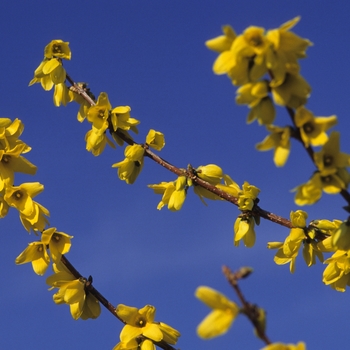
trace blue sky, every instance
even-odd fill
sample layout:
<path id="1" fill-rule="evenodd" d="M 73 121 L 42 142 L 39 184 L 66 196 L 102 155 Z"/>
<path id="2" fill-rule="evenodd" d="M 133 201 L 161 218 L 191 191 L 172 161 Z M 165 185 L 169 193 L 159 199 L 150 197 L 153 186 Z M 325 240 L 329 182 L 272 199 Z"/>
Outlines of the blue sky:
<path id="1" fill-rule="evenodd" d="M 66 71 L 77 81 L 87 81 L 93 93 L 107 92 L 113 106 L 130 105 L 133 117 L 142 121 L 136 141 L 143 142 L 150 127 L 165 133 L 166 145 L 159 155 L 180 167 L 217 164 L 239 184 L 248 181 L 261 189 L 260 202 L 262 208 L 287 217 L 291 210 L 296 210 L 291 189 L 307 180 L 314 169 L 306 154 L 297 143 L 293 143 L 291 157 L 283 169 L 274 167 L 271 152 L 258 153 L 253 146 L 267 135 L 256 123 L 246 126 L 247 108 L 234 105 L 235 89 L 226 77 L 213 75 L 212 67 L 216 54 L 205 48 L 204 41 L 221 34 L 221 25 L 230 24 L 239 33 L 251 24 L 273 29 L 298 15 L 302 17 L 294 32 L 313 41 L 306 60 L 301 61 L 302 73 L 312 87 L 312 94 L 307 106 L 318 116 L 338 115 L 339 121 L 335 129 L 342 131 L 341 149 L 349 154 L 350 142 L 343 133 L 349 128 L 348 103 L 350 53 L 347 46 L 350 24 L 348 20 L 349 4 L 345 2 L 284 1 L 136 1 L 39 1 L 3 2 L 0 6 L 1 77 L 0 84 L 0 117 L 21 118 L 26 127 L 22 139 L 33 148 L 27 158 L 39 167 L 36 176 L 16 176 L 16 183 L 38 181 L 45 185 L 45 191 L 36 199 L 51 211 L 50 223 L 59 230 L 74 236 L 71 252 L 67 256 L 83 275 L 93 275 L 95 286 L 115 305 L 122 303 L 138 307 L 151 304 L 157 307 L 156 319 L 176 327 L 182 334 L 177 347 L 183 349 L 260 349 L 264 344 L 252 335 L 252 328 L 246 319 L 239 317 L 227 335 L 206 342 L 195 335 L 195 328 L 209 310 L 193 297 L 196 286 L 207 285 L 219 290 L 235 301 L 236 297 L 221 273 L 221 266 L 225 264 L 234 269 L 247 265 L 256 270 L 241 286 L 248 300 L 266 309 L 268 313 L 267 335 L 274 341 L 293 342 L 304 340 L 310 349 L 342 348 L 348 340 L 348 296 L 322 285 L 323 265 L 308 268 L 299 256 L 295 275 L 291 275 L 287 266 L 276 266 L 273 261 L 274 252 L 266 249 L 267 241 L 283 241 L 289 230 L 264 222 L 257 228 L 257 245 L 251 249 L 233 247 L 233 224 L 239 211 L 228 203 L 209 202 L 206 208 L 190 190 L 182 210 L 176 213 L 155 210 L 160 198 L 146 185 L 176 179 L 174 175 L 147 159 L 140 178 L 131 186 L 120 181 L 111 165 L 123 159 L 123 148 L 107 149 L 97 158 L 85 150 L 84 136 L 90 125 L 76 121 L 77 104 L 56 108 L 52 102 L 52 92 L 46 92 L 38 85 L 27 87 L 42 57 L 45 45 L 55 38 L 70 42 L 72 61 L 65 64 Z M 67 306 L 54 304 L 44 278 L 34 274 L 30 265 L 16 266 L 13 261 L 35 236 L 29 236 L 20 224 L 17 212 L 13 209 L 1 223 L 1 311 L 0 349 L 111 349 L 118 341 L 122 324 L 105 310 L 97 320 L 73 321 Z M 312 219 L 346 219 L 341 196 L 324 196 L 315 206 L 304 208 Z M 276 123 L 282 126 L 288 123 L 287 113 L 279 107 Z"/>

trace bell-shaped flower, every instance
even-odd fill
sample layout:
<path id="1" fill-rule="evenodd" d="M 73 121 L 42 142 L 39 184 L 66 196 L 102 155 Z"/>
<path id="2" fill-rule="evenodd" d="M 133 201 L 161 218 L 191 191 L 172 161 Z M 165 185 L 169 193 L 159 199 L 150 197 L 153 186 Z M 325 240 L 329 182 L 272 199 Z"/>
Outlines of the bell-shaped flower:
<path id="1" fill-rule="evenodd" d="M 108 121 L 109 113 L 111 109 L 111 105 L 109 101 L 107 93 L 103 92 L 99 95 L 97 102 L 95 106 L 90 107 L 87 113 L 87 118 L 89 122 L 93 124 L 94 128 L 105 131 L 108 127 Z"/>
<path id="2" fill-rule="evenodd" d="M 124 152 L 125 158 L 123 161 L 116 163 L 111 166 L 114 168 L 118 168 L 118 176 L 121 180 L 126 181 L 127 184 L 133 184 L 136 180 L 143 167 L 144 161 L 144 149 L 141 145 L 136 144 L 130 145 L 126 147 Z"/>
<path id="3" fill-rule="evenodd" d="M 138 134 L 138 132 L 137 125 L 140 124 L 140 121 L 134 118 L 131 118 L 130 115 L 131 108 L 128 106 L 120 106 L 113 109 L 112 108 L 111 115 L 111 120 L 114 132 L 118 130 L 117 129 L 125 131 L 131 130 L 135 133 Z"/>
<path id="4" fill-rule="evenodd" d="M 133 307 L 127 306 L 123 304 L 119 304 L 116 309 L 116 312 L 119 318 L 125 322 L 125 325 L 120 334 L 120 339 L 123 344 L 129 344 L 133 346 L 133 344 L 138 336 L 142 335 L 153 341 L 158 342 L 162 340 L 169 339 L 171 344 L 175 344 L 180 334 L 177 330 L 163 323 L 154 322 L 155 314 L 156 310 L 154 306 L 147 305 L 140 309 Z M 123 347 L 118 347 L 115 349 L 123 349 Z M 145 349 L 149 349 L 148 347 L 144 347 Z"/>
<path id="5" fill-rule="evenodd" d="M 28 247 L 16 258 L 15 263 L 19 265 L 20 264 L 31 262 L 34 272 L 39 275 L 44 275 L 50 263 L 50 259 L 46 249 L 46 245 L 42 242 L 38 241 L 39 242 L 35 242 L 29 243 Z"/>
<path id="6" fill-rule="evenodd" d="M 99 156 L 104 150 L 107 143 L 110 147 L 114 148 L 116 147 L 114 143 L 106 136 L 106 134 L 105 130 L 98 129 L 93 126 L 92 125 L 92 129 L 87 132 L 85 136 L 86 146 L 86 150 L 90 152 L 95 156 Z"/>
<path id="7" fill-rule="evenodd" d="M 250 217 L 240 216 L 236 219 L 234 226 L 234 244 L 237 248 L 238 247 L 241 240 L 243 240 L 244 245 L 249 248 L 253 247 L 255 243 L 256 238 L 255 229 L 254 231 L 255 223 L 254 217 Z"/>
<path id="8" fill-rule="evenodd" d="M 71 316 L 76 320 L 80 318 L 84 319 L 90 318 L 94 319 L 98 317 L 101 311 L 99 302 L 92 294 L 85 291 L 86 278 L 77 278 L 60 262 L 52 265 L 55 273 L 55 274 L 48 277 L 46 283 L 52 287 L 49 289 L 58 288 L 60 289 L 53 296 L 53 301 L 57 304 L 68 304 L 70 307 Z"/>
<path id="9" fill-rule="evenodd" d="M 70 92 L 65 83 L 58 83 L 60 84 L 56 84 L 55 87 L 53 97 L 53 102 L 56 107 L 59 107 L 61 104 L 65 106 L 74 99 L 70 93 Z"/>
<path id="10" fill-rule="evenodd" d="M 315 163 L 320 172 L 322 176 L 325 176 L 336 173 L 338 169 L 343 168 L 350 166 L 350 155 L 340 152 L 340 132 L 332 132 L 327 142 L 323 146 L 319 152 L 315 152 L 314 157 Z"/>
<path id="11" fill-rule="evenodd" d="M 294 227 L 301 228 L 305 228 L 306 226 L 306 220 L 308 216 L 308 215 L 305 211 L 299 210 L 294 211 L 296 212 L 291 211 L 290 216 L 291 222 Z"/>
<path id="12" fill-rule="evenodd" d="M 153 129 L 151 129 L 148 133 L 146 138 L 146 142 L 150 147 L 155 149 L 158 151 L 160 151 L 165 145 L 165 143 L 164 134 L 158 131 L 156 131 Z"/>
<path id="13" fill-rule="evenodd" d="M 274 258 L 275 263 L 279 265 L 290 263 L 290 272 L 294 274 L 295 268 L 295 264 L 296 258 L 299 252 L 299 250 L 304 240 L 307 239 L 303 229 L 299 228 L 292 228 L 289 235 L 284 242 L 268 242 L 268 249 L 278 249 L 278 250 Z"/>
<path id="14" fill-rule="evenodd" d="M 337 123 L 337 118 L 335 115 L 328 117 L 314 117 L 313 113 L 305 108 L 304 106 L 300 106 L 300 107 L 296 109 L 294 119 L 295 125 L 299 128 L 301 137 L 306 147 L 309 147 L 310 143 L 313 146 L 322 146 L 327 142 L 328 138 L 326 131 Z"/>
<path id="15" fill-rule="evenodd" d="M 53 40 L 45 47 L 44 52 L 44 57 L 48 59 L 57 58 L 70 60 L 71 58 L 71 51 L 69 47 L 69 42 L 65 42 L 59 39 L 55 40 Z"/>
<path id="16" fill-rule="evenodd" d="M 323 273 L 323 281 L 326 285 L 330 285 L 334 289 L 338 291 L 345 292 L 346 286 L 350 286 L 350 264 L 349 251 L 338 250 L 329 258 L 323 262 L 328 265 Z"/>
<path id="17" fill-rule="evenodd" d="M 271 125 L 267 125 L 266 129 L 272 133 L 270 135 L 266 136 L 264 140 L 256 145 L 256 149 L 260 151 L 266 151 L 274 148 L 274 157 L 273 159 L 276 166 L 279 167 L 284 166 L 288 158 L 290 151 L 291 144 L 290 141 L 290 127 L 279 127 Z"/>
<path id="18" fill-rule="evenodd" d="M 275 87 L 270 85 L 272 89 L 272 94 L 275 104 L 288 107 L 295 109 L 303 105 L 305 105 L 310 94 L 311 88 L 304 78 L 299 75 L 295 75 L 287 74 L 282 84 Z"/>
<path id="19" fill-rule="evenodd" d="M 53 227 L 47 229 L 42 232 L 41 240 L 45 245 L 49 246 L 50 254 L 54 262 L 56 263 L 60 260 L 62 255 L 68 253 L 70 249 L 71 245 L 71 239 L 73 237 L 63 232 L 59 232 Z"/>
<path id="20" fill-rule="evenodd" d="M 44 207 L 39 204 L 31 199 L 44 190 L 44 186 L 37 182 L 34 183 L 25 183 L 18 186 L 7 187 L 5 191 L 4 199 L 8 204 L 10 206 L 16 208 L 19 212 L 21 221 L 24 226 L 29 233 L 31 228 L 35 231 L 42 231 L 48 222 L 45 216 L 49 216 L 49 211 Z"/>
<path id="21" fill-rule="evenodd" d="M 195 296 L 199 299 L 205 304 L 212 309 L 213 309 L 199 325 L 197 328 L 197 333 L 201 338 L 208 339 L 225 334 L 231 326 L 233 322 L 239 314 L 240 310 L 237 304 L 230 300 L 223 294 L 209 287 L 201 286 L 196 289 Z"/>
<path id="22" fill-rule="evenodd" d="M 252 83 L 248 83 L 242 86 L 237 90 L 236 103 L 239 104 L 247 104 L 250 109 L 250 113 L 248 115 L 247 123 L 252 123 L 256 118 L 261 126 L 261 124 L 267 125 L 271 124 L 275 118 L 275 110 L 270 97 L 269 96 L 269 87 L 267 81 L 259 81 Z"/>
<path id="23" fill-rule="evenodd" d="M 297 17 L 283 24 L 277 29 L 269 30 L 266 35 L 267 40 L 272 44 L 272 50 L 267 52 L 266 59 L 266 64 L 273 76 L 273 80 L 272 82 L 273 86 L 277 86 L 283 83 L 287 72 L 295 75 L 299 73 L 300 68 L 298 63 L 298 59 L 306 57 L 305 51 L 312 44 L 309 40 L 301 38 L 294 33 L 290 31 L 299 21 L 301 17 Z"/>
<path id="24" fill-rule="evenodd" d="M 14 173 L 17 172 L 33 175 L 36 173 L 37 167 L 22 156 L 20 154 L 27 150 L 28 146 L 23 143 L 18 143 L 14 148 L 7 150 L 0 150 L 0 191 L 2 191 L 5 186 L 12 186 L 14 182 Z"/>

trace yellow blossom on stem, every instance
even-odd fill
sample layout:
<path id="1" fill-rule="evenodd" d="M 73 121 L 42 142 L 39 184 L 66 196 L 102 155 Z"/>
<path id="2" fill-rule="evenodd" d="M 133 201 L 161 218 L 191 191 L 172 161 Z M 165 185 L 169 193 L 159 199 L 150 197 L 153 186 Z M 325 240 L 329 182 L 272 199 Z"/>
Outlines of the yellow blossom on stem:
<path id="1" fill-rule="evenodd" d="M 53 296 L 53 301 L 57 304 L 68 304 L 70 307 L 71 316 L 76 320 L 80 318 L 85 320 L 89 318 L 95 319 L 100 315 L 101 309 L 98 300 L 90 293 L 85 290 L 86 279 L 82 278 L 77 278 L 60 262 L 53 264 L 53 267 L 55 274 L 48 277 L 46 283 L 52 287 L 49 289 L 58 288 L 60 289 Z"/>
<path id="2" fill-rule="evenodd" d="M 16 258 L 15 263 L 19 265 L 20 264 L 31 262 L 34 272 L 39 275 L 44 275 L 50 263 L 50 259 L 46 249 L 46 245 L 42 242 L 38 241 L 39 242 L 35 242 L 29 243 L 28 247 Z"/>
<path id="3" fill-rule="evenodd" d="M 308 214 L 304 211 L 300 210 L 294 211 L 296 212 L 291 211 L 290 216 L 291 222 L 293 226 L 300 228 L 305 228 L 306 226 L 306 220 L 308 216 Z"/>
<path id="4" fill-rule="evenodd" d="M 53 102 L 56 107 L 58 107 L 62 104 L 65 106 L 70 102 L 73 100 L 72 96 L 69 92 L 69 90 L 66 85 L 65 83 L 58 83 L 60 84 L 56 84 L 55 87 L 53 97 Z"/>
<path id="5" fill-rule="evenodd" d="M 321 173 L 322 176 L 325 176 L 336 173 L 338 169 L 343 168 L 350 166 L 350 155 L 340 152 L 340 132 L 332 132 L 327 142 L 325 143 L 320 151 L 315 153 L 314 156 L 315 163 Z"/>
<path id="6" fill-rule="evenodd" d="M 14 182 L 14 173 L 17 172 L 33 175 L 36 173 L 37 167 L 22 156 L 20 155 L 23 151 L 27 151 L 28 146 L 23 143 L 18 143 L 14 148 L 6 150 L 0 150 L 0 191 L 2 191 L 5 186 L 12 186 Z"/>
<path id="7" fill-rule="evenodd" d="M 236 220 L 234 226 L 234 244 L 235 246 L 239 246 L 240 241 L 243 240 L 244 245 L 249 248 L 253 247 L 255 243 L 256 238 L 255 229 L 254 231 L 255 223 L 254 217 L 239 216 Z"/>
<path id="8" fill-rule="evenodd" d="M 199 286 L 195 292 L 195 296 L 199 299 L 205 304 L 212 309 L 213 309 L 199 325 L 197 328 L 197 333 L 201 338 L 208 339 L 225 334 L 231 326 L 233 322 L 239 314 L 240 310 L 237 304 L 230 300 L 223 294 L 209 287 L 203 286 Z"/>
<path id="9" fill-rule="evenodd" d="M 349 219 L 346 221 L 342 222 L 332 236 L 332 243 L 333 247 L 340 250 L 349 251 L 350 249 L 350 221 Z"/>
<path id="10" fill-rule="evenodd" d="M 300 68 L 298 63 L 298 59 L 306 57 L 305 51 L 312 44 L 309 40 L 301 38 L 294 33 L 290 31 L 299 21 L 301 17 L 297 17 L 283 24 L 277 29 L 270 30 L 266 33 L 266 37 L 272 45 L 272 50 L 268 51 L 266 57 L 266 65 L 272 74 L 273 78 L 272 82 L 273 86 L 278 86 L 284 82 L 286 74 L 290 73 L 295 75 L 299 73 Z"/>
<path id="11" fill-rule="evenodd" d="M 274 258 L 275 263 L 279 265 L 290 263 L 290 272 L 294 274 L 295 268 L 295 262 L 300 248 L 304 240 L 307 238 L 305 234 L 303 229 L 299 228 L 292 228 L 289 235 L 284 242 L 268 242 L 268 249 L 278 249 L 278 250 Z"/>
<path id="12" fill-rule="evenodd" d="M 164 147 L 165 143 L 164 134 L 158 131 L 156 131 L 153 129 L 151 129 L 148 133 L 146 139 L 146 143 L 151 147 L 159 151 Z"/>
<path id="13" fill-rule="evenodd" d="M 320 172 L 315 172 L 308 182 L 298 186 L 291 191 L 296 192 L 296 194 L 294 199 L 296 204 L 301 206 L 304 205 L 309 205 L 313 204 L 318 201 L 321 197 L 323 191 L 329 194 L 335 194 L 339 193 L 342 189 L 346 189 L 350 181 L 349 172 L 344 168 L 341 169 L 338 169 L 337 173 L 324 176 L 322 176 Z"/>
<path id="14" fill-rule="evenodd" d="M 121 106 L 114 108 L 111 112 L 111 121 L 113 126 L 113 130 L 116 131 L 119 129 L 125 131 L 131 130 L 135 133 L 138 134 L 138 132 L 137 125 L 140 124 L 140 121 L 134 118 L 131 118 L 130 115 L 131 108 L 128 106 Z"/>
<path id="15" fill-rule="evenodd" d="M 86 150 L 92 153 L 94 156 L 98 156 L 102 153 L 105 148 L 105 147 L 107 143 L 110 147 L 115 148 L 115 144 L 106 136 L 106 132 L 102 129 L 98 129 L 93 126 L 92 125 L 92 129 L 87 132 L 85 136 L 86 146 Z"/>
<path id="16" fill-rule="evenodd" d="M 274 121 L 275 117 L 275 109 L 270 97 L 269 96 L 269 87 L 267 81 L 260 81 L 252 83 L 248 83 L 237 89 L 236 104 L 247 104 L 250 109 L 251 109 L 247 119 L 247 123 L 250 123 L 257 119 L 259 124 L 269 125 Z"/>
<path id="17" fill-rule="evenodd" d="M 313 113 L 305 108 L 304 106 L 300 106 L 300 107 L 296 109 L 294 119 L 295 124 L 300 130 L 300 134 L 303 141 L 306 147 L 309 147 L 310 143 L 313 146 L 320 146 L 325 144 L 328 139 L 326 132 L 330 128 L 334 126 L 337 122 L 337 118 L 335 115 L 328 117 L 314 117 Z"/>
<path id="18" fill-rule="evenodd" d="M 274 148 L 274 157 L 273 159 L 276 166 L 279 167 L 284 166 L 288 158 L 290 151 L 291 144 L 290 141 L 290 127 L 279 127 L 270 125 L 265 128 L 272 133 L 270 135 L 266 136 L 264 140 L 256 145 L 256 149 L 260 151 L 266 151 Z"/>
<path id="19" fill-rule="evenodd" d="M 45 58 L 51 59 L 52 58 L 58 58 L 70 60 L 71 58 L 71 51 L 69 47 L 69 42 L 65 42 L 59 39 L 55 40 L 53 40 L 46 46 L 44 50 L 44 54 Z"/>
<path id="20" fill-rule="evenodd" d="M 301 342 L 294 344 L 275 343 L 270 344 L 260 350 L 306 350 L 306 346 L 305 343 Z"/>
<path id="21" fill-rule="evenodd" d="M 101 130 L 105 131 L 108 127 L 108 122 L 109 112 L 111 109 L 111 105 L 109 101 L 107 93 L 103 92 L 99 95 L 97 102 L 95 106 L 90 107 L 87 113 L 87 118 L 90 123 L 92 123 L 95 128 Z"/>
<path id="22" fill-rule="evenodd" d="M 74 237 L 62 232 L 58 232 L 55 227 L 46 229 L 42 233 L 41 240 L 45 245 L 49 246 L 50 254 L 54 262 L 56 263 L 60 260 L 62 255 L 68 253 L 70 249 L 71 245 L 71 238 Z"/>
<path id="23" fill-rule="evenodd" d="M 19 212 L 21 221 L 24 226 L 29 233 L 31 228 L 35 231 L 42 231 L 48 222 L 47 218 L 44 216 L 49 216 L 49 211 L 38 203 L 32 200 L 38 194 L 44 190 L 44 186 L 37 182 L 33 183 L 24 183 L 18 186 L 7 187 L 5 191 L 4 199 L 9 206 L 16 208 Z"/>
<path id="24" fill-rule="evenodd" d="M 135 338 L 141 335 L 147 337 L 149 341 L 159 342 L 167 339 L 170 344 L 175 344 L 177 341 L 180 334 L 177 330 L 163 323 L 154 322 L 155 314 L 156 310 L 154 306 L 147 305 L 140 309 L 133 307 L 127 306 L 123 304 L 119 304 L 116 309 L 117 316 L 126 323 L 120 334 L 120 339 L 122 344 L 118 344 L 114 349 L 133 349 L 138 344 Z M 143 344 L 142 349 L 152 349 L 151 344 Z"/>
<path id="25" fill-rule="evenodd" d="M 295 75 L 287 74 L 283 83 L 275 87 L 270 85 L 272 89 L 272 95 L 275 102 L 278 105 L 289 107 L 295 109 L 303 105 L 305 105 L 310 94 L 311 88 L 304 78 L 299 75 Z"/>
<path id="26" fill-rule="evenodd" d="M 326 285 L 330 285 L 334 289 L 341 292 L 345 292 L 346 286 L 350 286 L 350 262 L 349 251 L 338 250 L 329 258 L 323 262 L 328 265 L 323 273 L 323 281 Z"/>
<path id="27" fill-rule="evenodd" d="M 143 167 L 144 161 L 144 149 L 141 145 L 135 144 L 134 145 L 130 145 L 125 148 L 124 154 L 126 158 L 122 161 L 112 165 L 113 168 L 118 168 L 118 175 L 120 179 L 126 181 L 127 184 L 133 184 L 136 180 Z"/>

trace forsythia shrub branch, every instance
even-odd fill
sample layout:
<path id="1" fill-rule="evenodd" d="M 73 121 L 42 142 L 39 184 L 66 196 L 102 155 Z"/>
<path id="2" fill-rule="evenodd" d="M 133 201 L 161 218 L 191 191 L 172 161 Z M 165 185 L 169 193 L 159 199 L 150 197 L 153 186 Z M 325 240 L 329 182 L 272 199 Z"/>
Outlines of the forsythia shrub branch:
<path id="1" fill-rule="evenodd" d="M 35 71 L 29 86 L 39 82 L 46 92 L 54 88 L 53 103 L 57 107 L 74 101 L 79 104 L 78 121 L 86 120 L 92 125 L 85 137 L 86 149 L 96 156 L 100 155 L 108 144 L 112 148 L 126 144 L 124 158 L 111 166 L 118 170 L 118 178 L 132 185 L 142 171 L 145 156 L 178 176 L 174 180 L 148 186 L 162 196 L 157 209 L 167 206 L 170 211 L 180 211 L 191 187 L 205 205 L 205 200 L 225 200 L 237 206 L 240 212 L 234 224 L 234 245 L 238 247 L 241 241 L 247 248 L 255 245 L 255 227 L 263 218 L 291 229 L 284 242 L 268 242 L 268 249 L 277 249 L 274 259 L 277 265 L 289 264 L 290 272 L 295 272 L 295 262 L 300 250 L 307 265 L 312 266 L 319 260 L 327 265 L 323 275 L 323 283 L 343 292 L 350 283 L 350 216 L 345 220 L 312 220 L 307 224 L 308 213 L 300 210 L 290 212 L 290 220 L 259 208 L 259 188 L 246 182 L 240 187 L 216 164 L 194 167 L 190 165 L 185 169 L 176 167 L 153 152 L 151 148 L 159 151 L 165 146 L 165 137 L 160 131 L 150 130 L 144 143 L 135 142 L 130 132 L 137 134 L 140 121 L 130 116 L 130 106 L 112 106 L 106 93 L 102 91 L 96 99 L 85 83 L 76 83 L 66 72 L 62 61 L 71 59 L 70 44 L 59 39 L 51 42 L 44 48 L 44 58 Z M 227 75 L 234 85 L 238 86 L 236 100 L 237 104 L 246 104 L 249 108 L 247 123 L 257 122 L 266 128 L 269 134 L 255 147 L 261 151 L 273 149 L 275 166 L 283 166 L 289 157 L 292 137 L 303 145 L 316 168 L 308 181 L 294 188 L 297 205 L 312 205 L 320 199 L 323 192 L 341 195 L 347 203 L 345 210 L 350 211 L 350 195 L 348 191 L 350 156 L 340 151 L 340 133 L 334 131 L 328 136 L 327 131 L 337 123 L 337 116 L 316 117 L 305 106 L 312 89 L 300 73 L 299 59 L 306 57 L 306 49 L 313 44 L 290 31 L 300 21 L 297 17 L 268 32 L 259 27 L 250 27 L 238 36 L 230 26 L 223 26 L 223 35 L 206 42 L 207 47 L 219 54 L 213 65 L 214 73 Z M 45 188 L 38 182 L 14 186 L 14 173 L 19 172 L 34 175 L 37 168 L 22 156 L 31 148 L 18 139 L 24 128 L 20 121 L 0 118 L 0 190 L 1 194 L 0 215 L 5 217 L 10 206 L 17 209 L 24 228 L 40 236 L 40 240 L 31 243 L 16 259 L 17 264 L 31 262 L 35 273 L 43 276 L 52 261 L 54 273 L 45 280 L 50 287 L 59 289 L 53 296 L 55 304 L 67 304 L 74 319 L 94 319 L 100 315 L 100 303 L 124 324 L 116 350 L 131 349 L 152 350 L 157 346 L 163 349 L 173 349 L 180 335 L 179 331 L 164 323 L 155 321 L 155 306 L 147 305 L 140 309 L 122 304 L 115 307 L 92 285 L 92 277 L 84 278 L 64 256 L 70 251 L 72 236 L 48 225 L 49 210 L 32 199 Z M 305 349 L 305 343 L 291 344 L 271 343 L 265 332 L 266 316 L 263 309 L 246 301 L 237 281 L 250 275 L 251 269 L 243 268 L 235 272 L 224 266 L 223 272 L 240 300 L 241 307 L 219 292 L 204 286 L 197 288 L 196 296 L 213 310 L 197 328 L 198 335 L 206 339 L 225 334 L 239 314 L 247 316 L 254 328 L 256 336 L 268 346 L 263 349 Z M 273 124 L 276 114 L 275 105 L 284 106 L 293 125 L 284 127 Z M 330 258 L 324 260 L 324 254 L 333 253 Z M 313 147 L 322 147 L 317 152 Z"/>

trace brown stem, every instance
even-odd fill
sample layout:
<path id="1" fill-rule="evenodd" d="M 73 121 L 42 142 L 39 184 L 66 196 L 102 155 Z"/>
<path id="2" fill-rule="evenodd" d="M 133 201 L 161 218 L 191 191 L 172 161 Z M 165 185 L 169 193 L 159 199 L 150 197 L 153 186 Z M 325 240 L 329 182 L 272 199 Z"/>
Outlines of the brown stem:
<path id="1" fill-rule="evenodd" d="M 117 318 L 123 323 L 126 324 L 126 322 L 119 317 L 116 312 L 116 308 L 95 288 L 92 284 L 92 278 L 90 277 L 87 281 L 85 286 L 86 290 L 90 293 L 109 311 Z M 61 261 L 69 270 L 74 276 L 74 277 L 78 279 L 83 277 L 75 268 L 65 256 L 66 255 L 62 255 Z M 154 344 L 165 350 L 176 350 L 173 347 L 164 341 L 156 342 L 152 340 Z M 149 339 L 140 335 L 139 339 Z"/>
<path id="2" fill-rule="evenodd" d="M 236 293 L 242 305 L 243 314 L 246 315 L 253 325 L 260 339 L 261 339 L 268 345 L 272 343 L 267 336 L 264 328 L 259 321 L 259 308 L 255 305 L 248 302 L 245 298 L 238 284 L 238 280 L 247 277 L 247 272 L 246 274 L 247 269 L 243 268 L 233 273 L 227 266 L 223 266 L 222 270 L 226 278 Z M 252 271 L 248 269 L 249 274 Z"/>

